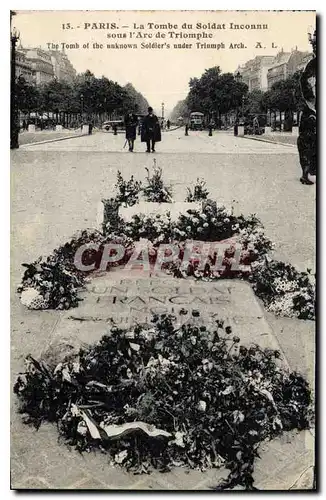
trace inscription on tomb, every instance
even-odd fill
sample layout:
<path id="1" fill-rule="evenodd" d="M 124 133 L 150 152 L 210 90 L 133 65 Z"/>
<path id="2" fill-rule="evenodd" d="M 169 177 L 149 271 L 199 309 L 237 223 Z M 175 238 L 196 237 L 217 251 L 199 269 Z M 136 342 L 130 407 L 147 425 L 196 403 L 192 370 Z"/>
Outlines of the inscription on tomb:
<path id="1" fill-rule="evenodd" d="M 149 323 L 155 314 L 165 314 L 170 313 L 174 315 L 178 324 L 190 321 L 198 321 L 208 327 L 216 327 L 216 320 L 223 320 L 225 325 L 231 326 L 233 334 L 239 336 L 243 344 L 258 343 L 261 347 L 280 348 L 265 318 L 261 307 L 248 283 L 238 280 L 223 280 L 212 282 L 200 282 L 189 279 L 164 278 L 152 277 L 132 279 L 129 274 L 119 272 L 107 273 L 92 279 L 88 284 L 82 295 L 84 299 L 77 308 L 64 312 L 53 336 L 53 342 L 59 342 L 64 339 L 73 345 L 89 344 L 97 341 L 105 334 L 109 333 L 113 323 L 122 328 L 127 328 L 136 323 Z M 199 318 L 192 316 L 193 309 L 200 312 Z"/>

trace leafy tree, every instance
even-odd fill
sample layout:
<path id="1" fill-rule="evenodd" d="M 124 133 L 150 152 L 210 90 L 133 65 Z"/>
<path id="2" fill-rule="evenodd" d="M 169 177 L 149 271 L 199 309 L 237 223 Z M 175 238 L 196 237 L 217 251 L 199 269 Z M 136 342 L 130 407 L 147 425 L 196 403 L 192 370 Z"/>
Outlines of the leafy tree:
<path id="1" fill-rule="evenodd" d="M 242 97 L 248 90 L 247 85 L 242 82 L 237 82 L 233 75 L 229 73 L 222 74 L 219 66 L 207 69 L 200 78 L 192 78 L 189 83 L 190 90 L 186 100 L 186 104 L 190 110 L 203 112 L 207 116 L 215 115 L 217 123 L 220 119 L 220 115 L 225 114 L 240 107 L 242 103 Z"/>
<path id="2" fill-rule="evenodd" d="M 55 79 L 50 82 L 43 84 L 39 89 L 39 95 L 40 95 L 38 111 L 49 112 L 55 113 L 58 117 L 59 113 L 71 111 L 72 87 L 68 83 L 59 81 Z"/>
<path id="3" fill-rule="evenodd" d="M 173 109 L 170 116 L 170 120 L 173 122 L 177 122 L 177 121 L 179 117 L 188 118 L 190 113 L 190 111 L 187 105 L 186 100 L 180 100 Z"/>
<path id="4" fill-rule="evenodd" d="M 88 70 L 77 76 L 72 84 L 59 81 L 55 79 L 36 87 L 27 84 L 24 79 L 17 80 L 17 97 L 18 107 L 22 112 L 36 111 L 46 113 L 55 113 L 57 117 L 57 121 L 64 120 L 67 115 L 75 114 L 99 121 L 120 116 L 132 108 L 139 113 L 143 114 L 147 113 L 148 103 L 144 96 L 133 87 L 130 83 L 123 87 L 117 83 L 103 76 L 98 78 Z"/>
<path id="5" fill-rule="evenodd" d="M 142 114 L 146 114 L 149 106 L 149 104 L 146 98 L 139 92 L 135 89 L 131 83 L 129 83 L 124 86 L 124 88 L 132 102 L 132 107 L 136 113 Z"/>
<path id="6" fill-rule="evenodd" d="M 256 89 L 247 94 L 245 102 L 244 111 L 245 115 L 257 115 L 263 113 L 265 110 L 263 99 L 264 97 L 264 92 L 258 89 Z"/>
<path id="7" fill-rule="evenodd" d="M 32 112 L 37 110 L 39 105 L 39 93 L 38 89 L 34 86 L 27 83 L 23 77 L 18 77 L 16 83 L 16 90 L 17 108 L 24 113 Z"/>
<path id="8" fill-rule="evenodd" d="M 262 99 L 262 104 L 265 110 L 274 113 L 274 117 L 276 117 L 276 113 L 280 112 L 284 112 L 285 118 L 285 130 L 291 129 L 293 112 L 301 110 L 301 101 L 300 84 L 299 82 L 301 73 L 300 71 L 295 73 L 286 79 L 274 83 L 269 91 L 265 92 Z"/>

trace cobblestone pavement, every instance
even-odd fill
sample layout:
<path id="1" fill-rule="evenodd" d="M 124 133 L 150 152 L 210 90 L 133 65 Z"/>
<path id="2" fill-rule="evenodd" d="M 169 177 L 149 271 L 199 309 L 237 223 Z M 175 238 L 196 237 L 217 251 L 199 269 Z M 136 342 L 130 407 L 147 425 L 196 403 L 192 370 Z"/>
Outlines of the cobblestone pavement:
<path id="1" fill-rule="evenodd" d="M 24 146 L 12 152 L 11 178 L 12 192 L 12 293 L 11 297 L 12 309 L 11 368 L 12 384 L 23 365 L 24 356 L 28 353 L 38 357 L 49 344 L 52 334 L 58 323 L 60 313 L 52 311 L 28 311 L 20 304 L 15 290 L 20 280 L 23 262 L 29 262 L 41 255 L 46 255 L 70 237 L 78 229 L 96 226 L 98 201 L 112 193 L 118 168 L 126 178 L 132 174 L 137 178 L 145 179 L 145 166 L 151 167 L 154 158 L 163 169 L 164 177 L 171 182 L 176 200 L 183 200 L 186 194 L 186 187 L 194 183 L 197 177 L 206 178 L 212 198 L 229 206 L 233 204 L 236 212 L 257 213 L 264 223 L 267 235 L 276 243 L 275 256 L 302 269 L 309 267 L 314 269 L 315 239 L 315 186 L 304 186 L 299 182 L 300 168 L 296 149 L 257 141 L 249 141 L 221 132 L 208 137 L 206 133 L 193 133 L 186 138 L 178 130 L 164 134 L 162 143 L 157 145 L 157 154 L 145 154 L 143 146 L 137 143 L 136 149 L 142 152 L 131 154 L 123 149 L 124 137 L 99 132 L 91 136 L 35 146 Z M 16 402 L 13 396 L 11 419 L 12 462 L 11 483 L 13 488 L 146 489 L 205 489 L 217 483 L 219 478 L 219 471 L 206 472 L 176 470 L 168 474 L 154 474 L 150 476 L 134 476 L 109 467 L 101 454 L 80 455 L 57 442 L 57 432 L 55 426 L 45 425 L 37 432 L 23 425 L 15 410 Z M 256 473 L 257 486 L 297 488 L 304 483 L 311 485 L 312 438 L 310 433 L 301 433 L 295 439 L 288 436 L 272 442 L 263 454 Z M 314 323 L 267 315 L 267 319 L 283 349 L 292 369 L 299 369 L 313 383 L 314 341 Z M 295 465 L 304 472 L 301 479 L 288 484 Z M 294 451 L 299 458 L 292 464 Z"/>

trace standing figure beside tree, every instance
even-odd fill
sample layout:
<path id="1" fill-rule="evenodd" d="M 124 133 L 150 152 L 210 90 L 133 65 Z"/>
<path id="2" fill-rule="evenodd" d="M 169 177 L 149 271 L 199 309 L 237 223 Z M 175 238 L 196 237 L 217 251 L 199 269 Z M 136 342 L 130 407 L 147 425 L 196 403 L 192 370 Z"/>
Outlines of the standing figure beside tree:
<path id="1" fill-rule="evenodd" d="M 153 107 L 148 107 L 148 113 L 145 117 L 142 124 L 141 137 L 141 142 L 146 142 L 147 148 L 146 152 L 149 153 L 150 151 L 155 152 L 155 143 L 161 141 L 161 130 L 158 118 L 157 116 L 153 114 Z"/>

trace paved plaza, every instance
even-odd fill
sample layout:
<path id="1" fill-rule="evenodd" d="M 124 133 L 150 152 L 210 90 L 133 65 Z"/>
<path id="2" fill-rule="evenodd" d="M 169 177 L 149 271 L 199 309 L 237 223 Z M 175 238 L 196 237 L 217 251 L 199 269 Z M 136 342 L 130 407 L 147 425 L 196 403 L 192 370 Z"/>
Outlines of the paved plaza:
<path id="1" fill-rule="evenodd" d="M 233 206 L 236 213 L 256 213 L 265 226 L 266 235 L 275 243 L 274 257 L 294 265 L 301 270 L 308 268 L 315 270 L 315 186 L 305 186 L 298 181 L 301 174 L 297 148 L 290 144 L 275 144 L 238 137 L 229 132 L 216 132 L 209 138 L 207 132 L 192 132 L 186 138 L 183 128 L 163 133 L 162 142 L 157 145 L 155 154 L 145 154 L 145 146 L 137 139 L 134 154 L 124 149 L 125 135 L 97 132 L 92 135 L 39 144 L 26 144 L 11 153 L 12 224 L 11 247 L 12 288 L 11 295 L 12 320 L 11 355 L 12 385 L 23 366 L 24 356 L 30 352 L 36 358 L 50 345 L 54 334 L 59 328 L 63 313 L 55 311 L 31 311 L 22 306 L 15 291 L 20 282 L 24 262 L 31 262 L 41 255 L 45 256 L 72 236 L 77 229 L 98 227 L 97 214 L 99 201 L 113 194 L 118 169 L 126 179 L 133 175 L 141 181 L 146 177 L 145 167 L 151 168 L 154 157 L 157 165 L 162 168 L 164 179 L 172 185 L 174 200 L 179 201 L 185 200 L 187 187 L 193 186 L 198 177 L 206 179 L 211 198 L 229 207 Z M 81 455 L 59 443 L 55 426 L 43 425 L 38 432 L 22 424 L 20 416 L 15 412 L 16 402 L 13 396 L 11 417 L 12 465 L 12 488 L 153 489 L 205 489 L 215 484 L 224 472 L 214 471 L 207 472 L 176 470 L 167 474 L 153 474 L 149 476 L 134 476 L 108 466 L 105 457 L 101 453 Z M 310 486 L 313 440 L 308 431 L 295 438 L 289 435 L 276 440 L 263 452 L 255 473 L 257 487 L 266 488 L 273 483 L 279 488 L 300 487 L 305 483 Z M 314 322 L 277 317 L 265 312 L 265 317 L 291 368 L 300 371 L 313 385 L 314 373 Z M 298 485 L 295 480 L 288 484 L 289 477 L 295 476 L 295 470 L 305 471 Z M 291 463 L 294 452 L 299 457 L 296 464 Z"/>

